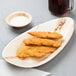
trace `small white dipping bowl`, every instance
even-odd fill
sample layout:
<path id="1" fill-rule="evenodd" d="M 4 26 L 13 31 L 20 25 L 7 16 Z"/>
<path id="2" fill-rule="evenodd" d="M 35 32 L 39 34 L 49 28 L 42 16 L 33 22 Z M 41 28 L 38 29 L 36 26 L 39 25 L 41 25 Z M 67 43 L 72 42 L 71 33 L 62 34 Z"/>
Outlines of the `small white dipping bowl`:
<path id="1" fill-rule="evenodd" d="M 21 11 L 17 12 L 15 12 L 7 16 L 6 21 L 7 24 L 13 27 L 23 27 L 29 24 L 30 22 L 31 24 L 32 18 L 32 17 L 29 13 Z"/>

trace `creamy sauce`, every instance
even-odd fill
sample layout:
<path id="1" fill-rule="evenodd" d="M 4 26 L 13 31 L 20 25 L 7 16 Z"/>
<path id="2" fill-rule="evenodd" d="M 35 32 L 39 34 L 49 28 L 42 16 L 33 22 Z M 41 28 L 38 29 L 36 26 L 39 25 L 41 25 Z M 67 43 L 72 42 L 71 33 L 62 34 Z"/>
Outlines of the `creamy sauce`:
<path id="1" fill-rule="evenodd" d="M 26 24 L 28 20 L 28 18 L 24 16 L 19 16 L 12 18 L 10 22 L 11 25 L 17 26 L 21 26 Z"/>

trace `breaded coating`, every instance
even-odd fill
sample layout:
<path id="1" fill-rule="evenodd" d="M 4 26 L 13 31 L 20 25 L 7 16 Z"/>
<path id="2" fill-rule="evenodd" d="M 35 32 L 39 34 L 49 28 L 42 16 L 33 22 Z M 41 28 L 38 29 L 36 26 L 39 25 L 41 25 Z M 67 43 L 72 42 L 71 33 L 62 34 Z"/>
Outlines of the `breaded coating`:
<path id="1" fill-rule="evenodd" d="M 58 41 L 49 39 L 45 39 L 37 38 L 28 38 L 24 40 L 24 43 L 27 45 L 35 45 L 42 46 L 40 45 L 51 46 L 56 47 L 56 48 L 61 46 L 62 42 L 63 41 Z"/>
<path id="2" fill-rule="evenodd" d="M 46 56 L 48 54 L 53 53 L 56 49 L 56 48 L 44 46 L 27 46 L 24 45 L 20 46 L 20 47 L 17 51 L 16 53 L 17 57 L 22 58 L 33 57 L 40 58 Z"/>
<path id="3" fill-rule="evenodd" d="M 56 32 L 28 32 L 28 34 L 29 34 L 36 37 L 43 38 L 47 38 L 58 39 L 62 38 L 62 35 Z"/>

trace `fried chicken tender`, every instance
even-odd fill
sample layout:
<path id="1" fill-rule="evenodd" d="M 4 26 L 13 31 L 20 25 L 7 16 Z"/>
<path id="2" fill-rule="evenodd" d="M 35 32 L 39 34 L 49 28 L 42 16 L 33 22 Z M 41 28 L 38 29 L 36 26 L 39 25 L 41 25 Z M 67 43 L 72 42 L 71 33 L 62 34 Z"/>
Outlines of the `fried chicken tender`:
<path id="1" fill-rule="evenodd" d="M 40 58 L 46 56 L 48 54 L 53 53 L 56 49 L 56 48 L 44 46 L 27 46 L 24 45 L 20 46 L 16 53 L 17 57 L 22 58 L 33 57 Z"/>
<path id="2" fill-rule="evenodd" d="M 41 46 L 39 45 L 51 46 L 56 47 L 60 47 L 62 43 L 62 41 L 58 41 L 49 39 L 45 39 L 37 38 L 28 38 L 24 40 L 24 43 L 27 45 L 36 45 Z"/>
<path id="3" fill-rule="evenodd" d="M 47 38 L 58 39 L 62 38 L 62 35 L 56 32 L 28 32 L 28 34 L 29 34 L 36 37 L 43 38 Z"/>

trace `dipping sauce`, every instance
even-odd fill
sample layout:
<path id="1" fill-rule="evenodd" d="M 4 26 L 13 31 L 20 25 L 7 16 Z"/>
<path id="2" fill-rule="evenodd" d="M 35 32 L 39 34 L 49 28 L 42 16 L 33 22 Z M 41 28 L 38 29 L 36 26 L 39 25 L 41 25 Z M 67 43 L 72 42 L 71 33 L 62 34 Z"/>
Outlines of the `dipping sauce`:
<path id="1" fill-rule="evenodd" d="M 28 20 L 28 17 L 22 16 L 16 16 L 14 17 L 10 20 L 10 24 L 14 26 L 21 26 L 27 24 Z"/>

